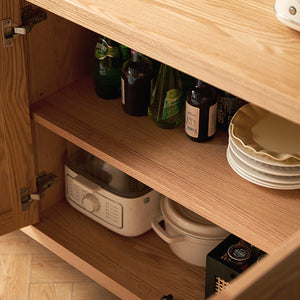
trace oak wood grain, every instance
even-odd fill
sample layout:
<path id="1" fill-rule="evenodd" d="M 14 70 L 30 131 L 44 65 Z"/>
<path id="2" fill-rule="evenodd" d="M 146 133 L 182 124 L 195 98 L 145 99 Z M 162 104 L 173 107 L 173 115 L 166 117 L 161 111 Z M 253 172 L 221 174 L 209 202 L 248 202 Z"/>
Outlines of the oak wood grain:
<path id="1" fill-rule="evenodd" d="M 28 297 L 29 291 L 30 272 L 31 260 L 31 256 L 27 255 L 7 255 L 3 256 L 0 256 L 0 299 L 23 299 Z"/>
<path id="2" fill-rule="evenodd" d="M 79 283 L 73 283 L 73 299 L 71 300 L 84 300 L 88 299 L 91 300 L 98 300 L 100 297 L 101 294 L 101 299 L 110 300 L 118 300 L 119 298 L 103 288 L 103 287 L 93 282 L 89 282 L 85 283 L 86 282 L 81 282 Z"/>
<path id="3" fill-rule="evenodd" d="M 34 122 L 33 126 L 34 130 L 36 155 L 36 163 L 38 170 L 37 174 L 45 171 L 48 173 L 52 173 L 57 176 L 58 180 L 51 188 L 47 190 L 42 200 L 39 204 L 39 211 L 43 212 L 58 201 L 64 200 L 65 188 L 64 175 L 64 171 L 63 167 L 64 163 L 66 148 L 66 140 L 65 140 L 49 130 Z"/>
<path id="4" fill-rule="evenodd" d="M 116 295 L 123 298 L 128 299 L 136 300 L 141 299 L 113 279 L 104 274 L 101 270 L 97 269 L 94 265 L 90 264 L 89 260 L 85 260 L 85 256 L 88 255 L 88 256 L 93 255 L 94 251 L 88 252 L 82 256 L 78 256 L 76 252 L 73 252 L 74 248 L 73 246 L 77 244 L 76 248 L 83 246 L 83 250 L 86 246 L 79 241 L 74 237 L 70 236 L 68 232 L 61 231 L 60 233 L 62 236 L 62 241 L 65 241 L 66 243 L 61 243 L 61 239 L 56 239 L 56 237 L 52 235 L 48 235 L 48 230 L 54 225 L 46 222 L 45 227 L 43 230 L 37 228 L 33 226 L 28 226 L 21 229 L 26 234 L 46 247 L 54 253 L 79 270 L 95 281 L 99 283 L 107 289 Z M 58 230 L 56 226 L 54 226 L 54 230 Z M 119 269 L 111 269 L 117 271 Z M 111 266 L 113 267 L 113 263 Z"/>
<path id="5" fill-rule="evenodd" d="M 0 214 L 6 213 L 8 211 L 12 210 L 12 206 L 10 198 L 10 191 L 8 183 L 8 167 L 6 155 L 6 146 L 4 136 L 3 126 L 2 122 L 2 118 L 1 117 L 0 126 L 0 193 L 1 197 L 0 206 Z"/>
<path id="6" fill-rule="evenodd" d="M 69 264 L 68 264 L 60 258 L 55 255 L 43 254 L 33 255 L 32 264 L 31 281 L 32 283 L 53 282 L 80 282 L 85 281 L 87 282 L 91 280 Z"/>
<path id="7" fill-rule="evenodd" d="M 72 300 L 72 283 L 35 283 L 30 285 L 30 295 L 29 300 L 43 299 L 60 300 Z"/>
<path id="8" fill-rule="evenodd" d="M 14 213 L 12 210 L 4 213 L 1 213 L 0 224 L 0 235 L 6 234 L 16 229 L 16 218 Z M 2 198 L 1 201 L 3 201 Z M 10 200 L 9 198 L 8 200 Z"/>
<path id="9" fill-rule="evenodd" d="M 37 242 L 21 231 L 18 230 L 0 237 L 0 300 L 88 300 L 98 299 L 105 300 L 117 300 L 118 298 L 74 268 L 61 259 Z"/>
<path id="10" fill-rule="evenodd" d="M 118 0 L 108 1 L 86 0 L 29 0 L 33 3 L 89 29 L 107 36 L 136 50 L 229 92 L 294 121 L 300 124 L 300 44 L 299 33 L 288 28 L 278 21 L 273 10 L 274 0 L 259 1 L 235 0 L 207 0 L 201 1 L 183 0 L 129 0 L 125 2 Z"/>
<path id="11" fill-rule="evenodd" d="M 47 11 L 47 20 L 42 22 L 33 28 L 31 32 L 25 37 L 28 81 L 30 101 L 32 103 L 53 93 L 62 87 L 78 79 L 92 71 L 92 65 L 94 57 L 94 49 L 97 38 L 97 34 L 81 27 Z"/>
<path id="12" fill-rule="evenodd" d="M 10 192 L 8 198 L 11 202 L 12 218 L 10 224 L 15 223 L 14 228 L 17 228 L 38 222 L 38 205 L 34 203 L 27 212 L 21 212 L 19 196 L 19 190 L 25 187 L 34 192 L 35 190 L 35 176 L 31 130 L 31 122 L 29 110 L 29 105 L 26 74 L 26 67 L 24 47 L 24 41 L 21 39 L 14 39 L 14 47 L 4 48 L 2 39 L 1 37 L 0 46 L 0 124 L 3 137 L 1 138 L 2 150 L 4 142 L 5 156 L 5 162 L 7 169 L 5 173 L 6 179 L 3 180 L 3 184 L 6 184 L 5 188 Z M 16 25 L 21 23 L 21 17 L 20 13 L 21 5 L 21 1 L 16 1 L 2 0 L 0 6 L 0 20 L 10 17 Z M 3 232 L 8 232 L 11 228 L 5 231 L 2 227 Z M 9 200 L 1 200 L 5 203 Z M 3 175 L 2 170 L 1 178 Z"/>
<path id="13" fill-rule="evenodd" d="M 138 238 L 130 238 L 119 235 L 109 230 L 80 213 L 67 204 L 59 203 L 42 214 L 41 222 L 33 227 L 25 228 L 25 232 L 34 238 L 42 233 L 59 244 L 62 248 L 52 247 L 52 251 L 60 257 L 70 251 L 76 256 L 81 258 L 90 265 L 88 269 L 76 264 L 76 260 L 73 259 L 73 265 L 99 283 L 104 287 L 123 299 L 135 299 L 139 298 L 147 300 L 158 299 L 164 295 L 172 294 L 175 299 L 200 299 L 204 297 L 205 269 L 194 266 L 184 262 L 172 253 L 168 245 L 157 236 L 152 230 Z M 109 281 L 101 277 L 101 281 L 97 281 L 93 267 L 124 287 L 118 290 L 114 291 Z M 128 297 L 124 293 L 124 288 L 136 295 Z M 44 241 L 43 245 L 48 246 L 50 242 Z"/>
<path id="14" fill-rule="evenodd" d="M 218 225 L 268 252 L 285 241 L 300 228 L 300 190 L 283 191 L 264 188 L 253 184 L 243 179 L 232 170 L 226 161 L 227 134 L 220 132 L 209 143 L 195 143 L 186 138 L 183 126 L 169 131 L 158 127 L 147 117 L 132 117 L 124 113 L 122 109 L 120 99 L 108 101 L 100 99 L 94 92 L 92 81 L 87 77 L 86 79 L 69 86 L 52 96 L 32 106 L 33 117 L 36 122 L 125 172 Z"/>
<path id="15" fill-rule="evenodd" d="M 44 254 L 51 254 L 51 252 L 40 244 L 35 241 L 22 232 L 18 230 L 5 235 L 1 236 L 0 241 L 0 255 L 8 255 L 8 254 L 12 255 L 29 254 L 27 255 Z"/>

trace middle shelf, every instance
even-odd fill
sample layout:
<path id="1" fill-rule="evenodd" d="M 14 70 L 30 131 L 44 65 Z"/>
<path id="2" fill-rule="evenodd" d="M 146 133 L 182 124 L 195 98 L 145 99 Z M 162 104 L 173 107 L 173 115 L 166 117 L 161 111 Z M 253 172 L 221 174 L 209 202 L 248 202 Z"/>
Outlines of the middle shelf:
<path id="1" fill-rule="evenodd" d="M 183 126 L 170 130 L 160 129 L 149 117 L 132 117 L 123 112 L 120 99 L 112 100 L 102 100 L 95 94 L 92 79 L 87 77 L 60 90 L 51 96 L 32 105 L 31 109 L 34 120 L 41 125 L 126 173 L 227 230 L 267 252 L 285 241 L 298 230 L 300 223 L 300 204 L 298 200 L 300 196 L 300 190 L 286 191 L 273 190 L 257 186 L 239 177 L 229 166 L 226 159 L 227 133 L 223 132 L 218 132 L 211 142 L 203 143 L 196 143 L 189 140 L 185 135 Z"/>

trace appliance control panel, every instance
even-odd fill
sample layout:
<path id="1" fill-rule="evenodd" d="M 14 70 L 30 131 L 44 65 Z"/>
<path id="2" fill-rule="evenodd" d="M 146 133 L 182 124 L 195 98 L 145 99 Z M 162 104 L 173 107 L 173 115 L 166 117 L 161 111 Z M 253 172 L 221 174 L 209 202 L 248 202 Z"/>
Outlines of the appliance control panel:
<path id="1" fill-rule="evenodd" d="M 66 174 L 66 194 L 69 202 L 75 207 L 86 215 L 93 216 L 94 219 L 97 218 L 99 222 L 103 221 L 117 228 L 123 228 L 123 208 L 121 204 L 101 194 L 101 187 L 92 182 L 85 178 L 79 175 L 74 177 L 69 174 Z"/>

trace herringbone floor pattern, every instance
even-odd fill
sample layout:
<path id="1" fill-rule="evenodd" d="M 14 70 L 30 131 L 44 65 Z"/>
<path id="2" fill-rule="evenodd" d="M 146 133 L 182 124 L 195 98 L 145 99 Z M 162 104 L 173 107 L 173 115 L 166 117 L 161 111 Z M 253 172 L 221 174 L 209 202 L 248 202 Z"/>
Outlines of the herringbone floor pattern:
<path id="1" fill-rule="evenodd" d="M 0 237 L 0 299 L 3 300 L 117 300 L 118 298 L 102 287 L 71 266 L 44 247 L 19 230 L 14 232 Z"/>

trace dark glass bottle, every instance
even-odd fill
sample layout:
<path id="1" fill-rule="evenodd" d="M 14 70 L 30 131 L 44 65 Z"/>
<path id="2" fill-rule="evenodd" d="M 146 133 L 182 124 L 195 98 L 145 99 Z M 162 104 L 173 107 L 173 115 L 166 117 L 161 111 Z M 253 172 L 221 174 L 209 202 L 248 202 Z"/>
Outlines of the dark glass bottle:
<path id="1" fill-rule="evenodd" d="M 184 121 L 184 100 L 182 96 L 182 83 L 180 78 L 179 71 L 168 66 L 164 64 L 161 64 L 152 95 L 151 99 L 151 103 L 148 110 L 148 114 L 156 123 L 160 127 L 168 129 L 176 127 Z"/>
<path id="2" fill-rule="evenodd" d="M 122 44 L 119 45 L 119 46 L 122 59 L 122 64 L 129 59 L 130 59 L 131 55 L 130 52 L 130 48 L 129 48 L 126 46 Z"/>
<path id="3" fill-rule="evenodd" d="M 219 90 L 217 92 L 217 101 L 218 105 L 217 116 L 217 127 L 220 129 L 225 130 L 227 131 L 231 120 L 232 118 L 239 108 L 246 104 L 247 102 L 225 91 Z"/>
<path id="4" fill-rule="evenodd" d="M 143 116 L 147 115 L 147 110 L 150 102 L 151 90 L 151 82 L 153 75 L 153 69 L 151 61 L 148 58 L 137 52 L 132 50 L 132 58 L 128 60 L 123 64 L 122 71 L 122 104 L 124 111 L 130 115 L 137 116 Z"/>
<path id="5" fill-rule="evenodd" d="M 105 99 L 111 99 L 120 97 L 121 93 L 121 72 L 122 60 L 118 43 L 115 42 L 105 37 L 100 37 L 96 45 L 95 52 L 95 59 L 94 80 L 96 92 L 99 96 Z"/>
<path id="6" fill-rule="evenodd" d="M 193 86 L 195 82 L 195 78 L 194 78 L 191 76 L 185 73 L 181 72 L 180 71 L 180 75 L 182 83 L 183 89 L 183 95 L 185 100 L 186 98 L 186 96 L 189 89 Z"/>
<path id="7" fill-rule="evenodd" d="M 198 79 L 196 85 L 190 89 L 187 93 L 186 108 L 185 131 L 188 137 L 194 141 L 199 142 L 203 142 L 208 140 L 212 138 L 216 131 L 217 104 L 216 102 L 215 91 L 213 87 Z"/>

